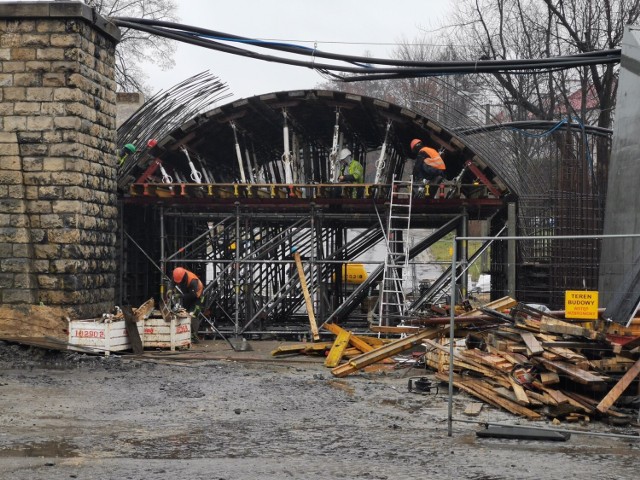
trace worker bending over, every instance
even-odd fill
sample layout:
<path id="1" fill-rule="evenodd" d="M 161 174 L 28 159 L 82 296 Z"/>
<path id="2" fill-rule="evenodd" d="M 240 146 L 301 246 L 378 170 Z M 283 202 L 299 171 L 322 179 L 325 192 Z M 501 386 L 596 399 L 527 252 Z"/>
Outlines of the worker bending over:
<path id="1" fill-rule="evenodd" d="M 193 309 L 198 307 L 199 301 L 203 291 L 203 285 L 198 276 L 192 272 L 181 267 L 178 267 L 173 270 L 173 280 L 181 292 L 182 296 L 182 305 L 187 311 L 191 313 Z"/>
<path id="2" fill-rule="evenodd" d="M 416 156 L 413 172 L 414 181 L 424 181 L 425 184 L 430 185 L 438 184 L 446 178 L 446 166 L 438 151 L 432 148 L 425 146 L 420 139 L 413 139 L 410 145 L 412 154 Z"/>
<path id="3" fill-rule="evenodd" d="M 192 339 L 196 344 L 199 340 L 197 336 L 201 320 L 199 315 L 201 307 L 202 295 L 204 288 L 202 283 L 196 274 L 181 267 L 177 267 L 173 271 L 172 277 L 174 282 L 180 291 L 182 307 L 191 315 L 191 325 Z"/>

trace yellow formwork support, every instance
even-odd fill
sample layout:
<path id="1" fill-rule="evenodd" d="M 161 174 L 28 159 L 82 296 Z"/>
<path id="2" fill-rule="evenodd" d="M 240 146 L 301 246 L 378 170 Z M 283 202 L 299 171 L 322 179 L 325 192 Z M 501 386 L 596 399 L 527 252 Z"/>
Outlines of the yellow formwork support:
<path id="1" fill-rule="evenodd" d="M 337 366 L 340 362 L 346 348 L 349 344 L 351 333 L 347 331 L 342 330 L 338 335 L 325 361 L 325 366 L 332 368 Z"/>

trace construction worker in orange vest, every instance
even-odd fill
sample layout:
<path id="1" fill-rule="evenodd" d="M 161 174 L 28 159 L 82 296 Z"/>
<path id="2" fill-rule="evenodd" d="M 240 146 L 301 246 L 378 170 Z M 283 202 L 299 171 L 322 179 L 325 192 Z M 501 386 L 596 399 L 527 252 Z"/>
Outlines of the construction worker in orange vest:
<path id="1" fill-rule="evenodd" d="M 173 281 L 178 287 L 182 295 L 182 306 L 189 312 L 196 307 L 203 292 L 203 285 L 197 275 L 192 272 L 181 267 L 178 267 L 173 270 Z"/>
<path id="2" fill-rule="evenodd" d="M 200 316 L 200 312 L 204 287 L 197 275 L 192 272 L 181 267 L 178 267 L 173 270 L 172 277 L 174 282 L 180 291 L 182 307 L 190 313 L 191 317 L 191 322 L 192 342 L 199 343 L 198 332 L 201 320 Z"/>
<path id="3" fill-rule="evenodd" d="M 416 156 L 416 160 L 413 171 L 414 182 L 424 180 L 426 184 L 434 185 L 439 183 L 446 178 L 446 166 L 438 151 L 432 148 L 425 146 L 420 139 L 413 139 L 410 145 L 412 154 Z"/>

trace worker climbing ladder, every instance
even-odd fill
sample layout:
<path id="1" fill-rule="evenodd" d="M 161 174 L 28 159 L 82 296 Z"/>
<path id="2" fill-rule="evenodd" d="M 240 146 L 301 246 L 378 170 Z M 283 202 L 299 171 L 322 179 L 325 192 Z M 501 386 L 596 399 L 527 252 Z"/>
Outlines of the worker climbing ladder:
<path id="1" fill-rule="evenodd" d="M 409 235 L 412 203 L 413 177 L 406 181 L 393 179 L 388 213 L 387 234 L 385 238 L 387 249 L 382 282 L 380 290 L 379 313 L 379 326 L 401 324 L 405 313 L 405 298 L 403 286 L 404 273 L 409 271 Z"/>

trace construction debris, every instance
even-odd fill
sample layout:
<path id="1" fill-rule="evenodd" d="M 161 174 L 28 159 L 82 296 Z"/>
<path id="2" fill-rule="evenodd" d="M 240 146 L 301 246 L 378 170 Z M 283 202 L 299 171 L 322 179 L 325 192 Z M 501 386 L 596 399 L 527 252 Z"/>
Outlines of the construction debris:
<path id="1" fill-rule="evenodd" d="M 615 404 L 640 373 L 640 332 L 633 328 L 622 332 L 618 325 L 614 335 L 607 333 L 607 323 L 568 320 L 556 312 L 543 312 L 506 297 L 477 309 L 454 316 L 455 340 L 453 352 L 453 386 L 482 401 L 468 406 L 464 414 L 471 416 L 478 414 L 482 405 L 486 403 L 531 420 L 547 418 L 569 422 L 589 422 L 591 418 L 606 415 L 620 420 L 631 419 L 630 412 Z M 402 352 L 424 348 L 421 358 L 426 369 L 433 370 L 437 381 L 448 383 L 450 354 L 448 318 L 436 316 L 415 321 L 420 326 L 372 327 L 380 335 L 400 335 L 399 339 L 387 340 L 348 331 L 333 323 L 326 324 L 322 327 L 335 335 L 335 342 L 309 343 L 274 351 L 273 356 L 288 353 L 319 354 L 325 357 L 325 363 L 335 377 L 344 377 L 359 371 L 381 370 L 398 363 L 395 356 Z M 411 377 L 408 392 L 418 393 L 417 382 L 425 383 L 425 377 Z M 637 397 L 637 390 L 629 394 Z M 444 312 L 433 310 L 436 315 Z"/>

